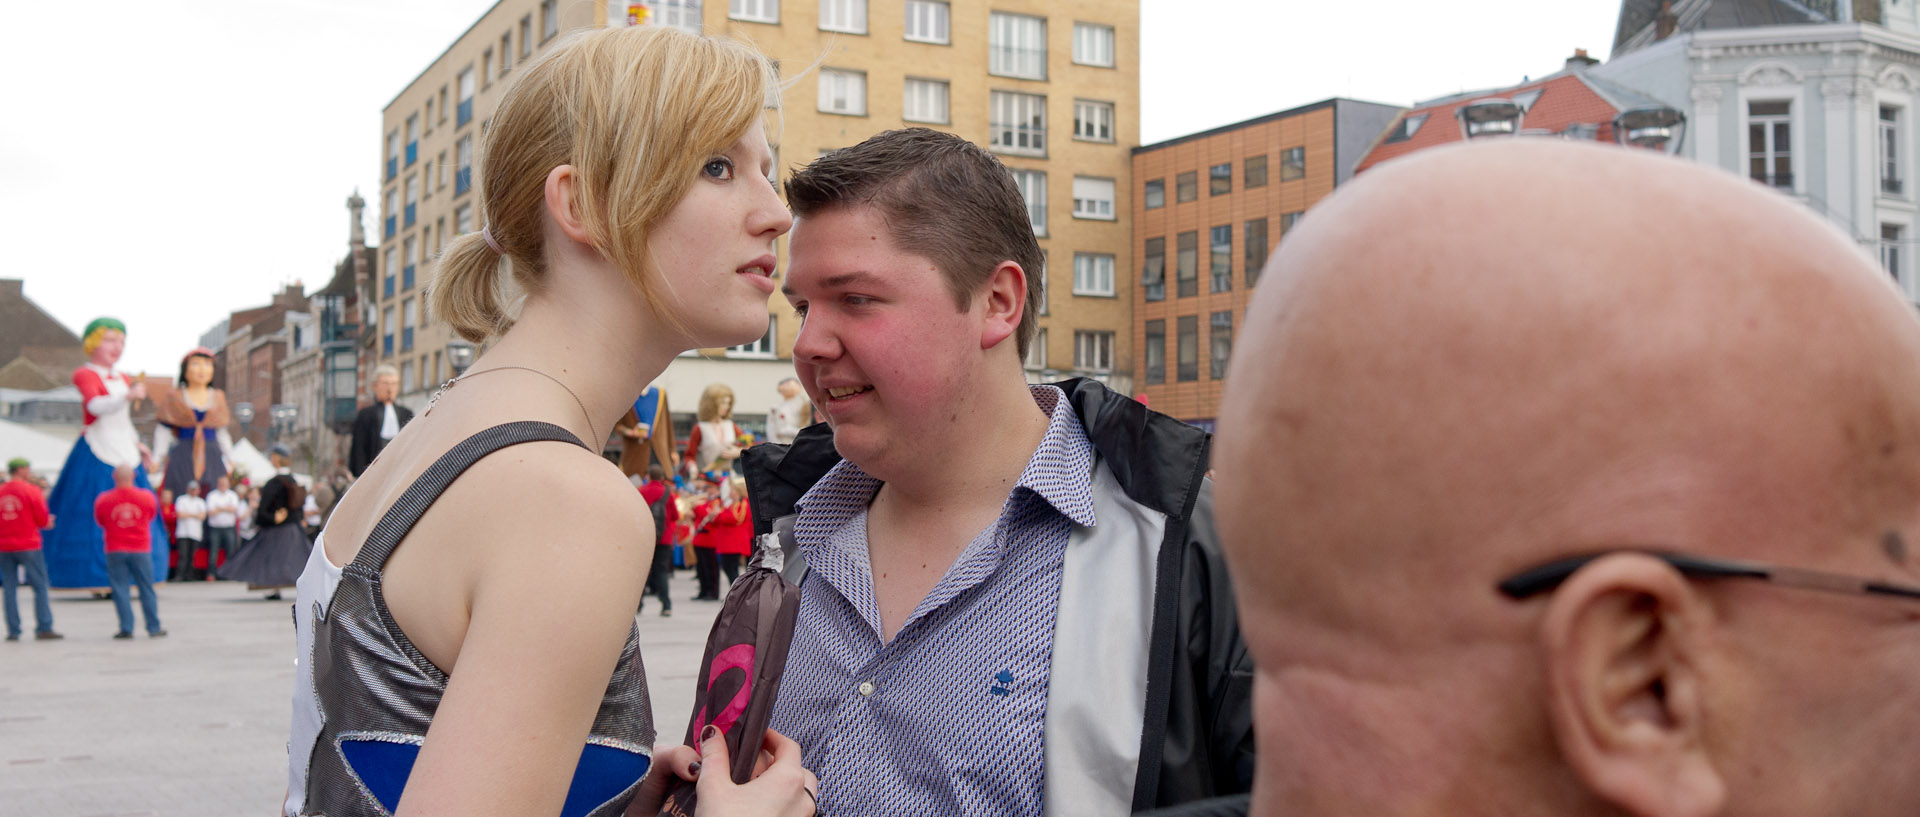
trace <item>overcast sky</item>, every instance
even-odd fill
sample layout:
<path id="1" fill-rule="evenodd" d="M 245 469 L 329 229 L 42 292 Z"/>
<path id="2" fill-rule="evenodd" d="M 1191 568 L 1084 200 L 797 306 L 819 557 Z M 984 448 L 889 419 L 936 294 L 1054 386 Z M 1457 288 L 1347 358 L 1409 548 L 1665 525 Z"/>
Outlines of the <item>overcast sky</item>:
<path id="1" fill-rule="evenodd" d="M 357 187 L 377 211 L 381 108 L 487 9 L 494 0 L 151 0 L 98 16 L 96 5 L 48 2 L 0 4 L 0 29 L 16 32 L 0 55 L 0 230 L 5 246 L 0 277 L 24 278 L 27 296 L 76 331 L 101 313 L 122 317 L 131 329 L 124 369 L 170 372 L 203 332 L 234 309 L 262 304 L 283 284 L 298 280 L 310 291 L 326 282 L 346 248 L 346 197 Z M 1464 90 L 1503 86 L 1557 71 L 1576 47 L 1605 59 L 1618 13 L 1619 0 L 1371 0 L 1142 0 L 1142 143 L 1150 143 L 1336 96 L 1403 105 Z"/>

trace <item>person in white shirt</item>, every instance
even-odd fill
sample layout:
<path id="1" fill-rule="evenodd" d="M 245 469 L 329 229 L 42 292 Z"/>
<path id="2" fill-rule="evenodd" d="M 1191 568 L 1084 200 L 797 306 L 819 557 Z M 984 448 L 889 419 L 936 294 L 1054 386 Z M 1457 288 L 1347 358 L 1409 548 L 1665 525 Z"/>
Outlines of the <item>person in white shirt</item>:
<path id="1" fill-rule="evenodd" d="M 178 558 L 171 580 L 175 582 L 200 580 L 205 574 L 195 571 L 193 562 L 203 539 L 204 524 L 208 514 L 208 502 L 200 496 L 201 490 L 198 481 L 188 481 L 184 492 L 173 501 L 176 517 L 175 530 L 178 552 Z"/>
<path id="2" fill-rule="evenodd" d="M 770 408 L 767 415 L 767 434 L 772 443 L 791 444 L 801 429 L 812 423 L 812 405 L 805 395 L 797 378 L 789 377 L 779 382 L 777 388 L 782 398 L 781 402 Z"/>
<path id="3" fill-rule="evenodd" d="M 204 574 L 209 580 L 223 555 L 230 555 L 239 542 L 236 528 L 241 507 L 240 497 L 231 489 L 229 478 L 222 476 L 215 482 L 215 488 L 205 496 L 206 514 L 203 544 L 206 548 L 208 569 Z"/>

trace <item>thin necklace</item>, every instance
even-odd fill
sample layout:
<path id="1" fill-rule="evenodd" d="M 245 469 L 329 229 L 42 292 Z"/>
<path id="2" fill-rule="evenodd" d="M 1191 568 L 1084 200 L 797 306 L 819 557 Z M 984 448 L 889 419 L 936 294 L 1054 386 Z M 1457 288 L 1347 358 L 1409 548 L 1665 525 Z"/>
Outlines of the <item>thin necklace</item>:
<path id="1" fill-rule="evenodd" d="M 483 374 L 498 371 L 514 369 L 532 372 L 553 381 L 575 399 L 588 425 L 590 439 L 598 439 L 594 436 L 596 430 L 591 420 L 591 416 L 583 402 L 573 390 L 560 380 L 545 372 L 525 366 L 507 365 L 466 373 L 448 380 L 437 390 L 431 398 L 423 416 L 428 415 L 440 397 L 460 381 Z"/>

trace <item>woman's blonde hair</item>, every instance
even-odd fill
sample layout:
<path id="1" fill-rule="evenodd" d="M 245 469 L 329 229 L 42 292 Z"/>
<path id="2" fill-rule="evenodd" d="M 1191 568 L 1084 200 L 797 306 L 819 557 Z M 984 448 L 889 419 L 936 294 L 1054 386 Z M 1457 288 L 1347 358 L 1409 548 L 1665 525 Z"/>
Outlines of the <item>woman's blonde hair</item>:
<path id="1" fill-rule="evenodd" d="M 576 172 L 575 213 L 599 251 L 635 283 L 659 319 L 678 329 L 680 320 L 657 307 L 663 281 L 650 259 L 647 237 L 653 226 L 678 204 L 704 163 L 729 148 L 762 119 L 778 81 L 771 63 L 751 47 L 735 40 L 692 35 L 664 25 L 600 29 L 575 36 L 519 70 L 484 133 L 478 168 L 479 218 L 501 251 L 497 255 L 478 231 L 459 236 L 443 250 L 430 290 L 433 312 L 464 338 L 476 343 L 508 329 L 512 323 L 499 285 L 502 260 L 519 288 L 536 292 L 546 272 L 544 238 L 545 182 L 552 168 L 570 164 Z"/>
<path id="2" fill-rule="evenodd" d="M 731 402 L 736 402 L 731 388 L 723 384 L 710 384 L 703 390 L 697 408 L 697 419 L 701 422 L 714 422 L 723 418 L 720 408 L 720 402 L 723 397 Z M 728 415 L 732 414 L 730 409 Z"/>

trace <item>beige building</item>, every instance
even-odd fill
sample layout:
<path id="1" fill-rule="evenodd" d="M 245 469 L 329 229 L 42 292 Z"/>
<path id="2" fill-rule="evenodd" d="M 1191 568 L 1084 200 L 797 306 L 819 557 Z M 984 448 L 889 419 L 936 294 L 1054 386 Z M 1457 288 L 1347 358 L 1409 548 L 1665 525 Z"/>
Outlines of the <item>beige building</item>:
<path id="1" fill-rule="evenodd" d="M 665 25 L 752 42 L 777 63 L 784 81 L 782 128 L 775 136 L 776 164 L 783 176 L 824 153 L 896 127 L 923 126 L 950 131 L 992 149 L 1015 172 L 1049 261 L 1040 324 L 1043 335 L 1027 361 L 1035 380 L 1078 374 L 1100 377 L 1124 391 L 1132 390 L 1131 299 L 1118 282 L 1133 263 L 1130 239 L 1131 147 L 1138 142 L 1139 3 L 1128 0 L 950 0 L 664 0 L 652 3 L 599 0 L 501 0 L 385 108 L 382 141 L 381 244 L 372 310 L 376 357 L 401 369 L 405 402 L 422 405 L 431 386 L 449 376 L 444 353 L 452 334 L 425 314 L 423 295 L 434 255 L 451 237 L 480 227 L 468 184 L 479 135 L 513 69 L 568 30 L 603 25 Z M 659 380 L 677 414 L 689 415 L 707 383 L 726 382 L 738 394 L 738 419 L 750 427 L 778 399 L 773 386 L 792 372 L 790 354 L 800 321 L 777 293 L 769 305 L 769 332 L 755 344 L 691 353 L 677 361 Z"/>

